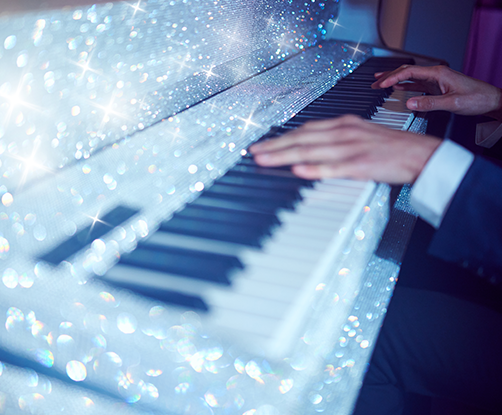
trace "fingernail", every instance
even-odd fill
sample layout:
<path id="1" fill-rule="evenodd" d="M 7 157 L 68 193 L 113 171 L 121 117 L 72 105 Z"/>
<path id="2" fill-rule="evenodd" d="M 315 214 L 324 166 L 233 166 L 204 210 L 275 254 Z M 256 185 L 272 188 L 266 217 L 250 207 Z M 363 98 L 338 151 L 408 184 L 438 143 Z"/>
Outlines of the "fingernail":
<path id="1" fill-rule="evenodd" d="M 384 73 L 382 72 L 378 72 L 373 75 L 378 78 L 379 77 Z"/>
<path id="2" fill-rule="evenodd" d="M 418 108 L 418 101 L 414 99 L 409 99 L 407 103 L 408 108 L 413 110 Z"/>

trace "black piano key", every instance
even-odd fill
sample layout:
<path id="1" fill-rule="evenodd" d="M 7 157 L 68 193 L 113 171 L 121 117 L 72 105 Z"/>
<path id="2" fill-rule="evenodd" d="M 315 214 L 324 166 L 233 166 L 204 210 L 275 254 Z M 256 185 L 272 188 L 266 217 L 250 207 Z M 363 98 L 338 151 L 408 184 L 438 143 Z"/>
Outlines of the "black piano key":
<path id="1" fill-rule="evenodd" d="M 108 213 L 97 220 L 90 225 L 63 242 L 49 252 L 41 256 L 40 259 L 49 263 L 56 265 L 69 258 L 76 253 L 87 246 L 92 241 L 103 236 L 117 226 L 119 226 L 140 211 L 119 205 Z"/>
<path id="2" fill-rule="evenodd" d="M 249 207 L 249 208 L 259 212 L 276 213 L 279 209 L 294 210 L 295 202 L 288 200 L 282 200 L 278 199 L 272 200 L 261 197 L 255 197 L 236 195 L 229 193 L 209 190 L 205 192 L 203 197 L 230 201 L 240 203 Z"/>
<path id="3" fill-rule="evenodd" d="M 316 100 L 318 101 L 329 100 L 340 100 L 342 101 L 350 94 L 345 91 L 340 91 L 338 92 L 333 90 L 328 92 Z M 354 98 L 361 99 L 372 99 L 377 106 L 381 106 L 385 101 L 386 95 L 375 95 L 359 94 L 355 93 L 349 95 Z"/>
<path id="4" fill-rule="evenodd" d="M 248 186 L 264 188 L 268 189 L 289 190 L 297 190 L 305 186 L 296 182 L 278 181 L 274 180 L 270 180 L 266 178 L 258 176 L 246 177 L 242 177 L 230 175 L 225 175 L 216 181 L 215 183 L 221 183 L 230 184 L 238 186 Z"/>
<path id="5" fill-rule="evenodd" d="M 288 166 L 281 169 L 259 167 L 249 154 L 240 163 L 229 170 L 225 176 L 219 179 L 197 199 L 184 209 L 174 215 L 173 219 L 162 224 L 160 232 L 176 232 L 216 240 L 239 241 L 258 240 L 268 234 L 272 228 L 280 223 L 276 213 L 285 199 L 288 203 L 288 208 L 293 208 L 298 189 L 313 186 L 313 181 L 298 178 L 292 174 Z M 267 140 L 281 135 L 301 125 L 308 120 L 353 113 L 369 119 L 376 107 L 384 103 L 391 90 L 372 90 L 370 86 L 375 80 L 373 74 L 380 71 L 391 70 L 407 62 L 395 61 L 388 65 L 388 59 L 372 58 L 352 74 L 343 79 L 328 92 L 314 101 L 285 125 L 272 127 L 260 140 Z M 231 272 L 242 266 L 235 257 L 224 256 L 192 250 L 146 244 L 139 245 L 137 250 L 121 259 L 122 263 L 161 271 L 229 285 Z M 139 287 L 140 282 L 135 290 L 149 296 L 191 308 L 207 310 L 207 306 L 202 299 L 167 290 L 150 290 Z"/>
<path id="6" fill-rule="evenodd" d="M 236 164 L 238 165 L 256 166 L 260 166 L 251 158 L 247 158 L 245 159 L 241 159 L 239 163 Z M 291 166 L 278 166 L 276 167 L 273 168 L 279 170 L 291 171 Z"/>
<path id="7" fill-rule="evenodd" d="M 284 181 L 294 182 L 298 183 L 303 186 L 312 187 L 312 181 L 304 179 L 299 178 L 292 173 L 291 171 L 287 171 L 275 168 L 260 167 L 256 167 L 252 165 L 240 165 L 238 164 L 228 171 L 227 175 L 247 176 L 248 174 L 252 174 L 263 177 L 267 177 L 271 180 Z"/>
<path id="8" fill-rule="evenodd" d="M 257 199 L 262 199 L 272 201 L 282 205 L 288 205 L 302 199 L 301 195 L 298 190 L 276 189 L 269 189 L 247 186 L 245 187 L 221 183 L 215 184 L 208 189 L 208 193 L 216 193 L 229 196 L 252 200 Z"/>
<path id="9" fill-rule="evenodd" d="M 370 87 L 371 87 L 371 85 L 376 79 L 371 80 L 366 80 L 358 78 L 344 78 L 337 83 L 337 86 L 344 86 L 357 87 L 361 87 L 361 89 L 366 89 Z"/>
<path id="10" fill-rule="evenodd" d="M 316 112 L 345 111 L 350 109 L 370 112 L 372 116 L 376 111 L 376 105 L 367 102 L 363 104 L 346 102 L 343 103 L 325 102 L 322 104 L 316 103 L 318 102 L 313 102 L 298 113 L 301 114 L 307 111 Z"/>
<path id="11" fill-rule="evenodd" d="M 310 188 L 314 187 L 314 181 L 299 178 L 295 176 L 290 172 L 291 176 L 286 176 L 288 177 L 273 175 L 269 175 L 265 173 L 256 173 L 244 170 L 247 168 L 255 169 L 260 167 L 256 167 L 247 165 L 239 165 L 234 167 L 238 169 L 243 168 L 243 171 L 237 170 L 231 170 L 226 173 L 225 177 L 233 177 L 254 178 L 262 180 L 267 180 L 273 183 L 282 184 L 284 188 L 295 187 Z"/>
<path id="12" fill-rule="evenodd" d="M 235 243 L 255 247 L 261 247 L 263 239 L 271 234 L 269 226 L 252 226 L 245 224 L 240 224 L 219 222 L 197 218 L 189 218 L 175 215 L 168 221 L 161 223 L 158 232 L 161 231 L 221 241 Z"/>
<path id="13" fill-rule="evenodd" d="M 324 113 L 313 114 L 309 112 L 303 113 L 301 112 L 294 117 L 289 120 L 285 125 L 295 125 L 300 126 L 307 122 L 311 121 L 327 119 L 334 118 L 341 116 L 350 114 L 358 116 L 364 119 L 371 119 L 371 116 L 368 111 L 364 111 L 350 110 L 345 111 L 334 111 L 329 114 Z"/>
<path id="14" fill-rule="evenodd" d="M 344 95 L 334 96 L 324 95 L 319 98 L 313 101 L 311 105 L 329 105 L 333 103 L 350 103 L 355 102 L 364 105 L 372 105 L 379 106 L 378 102 L 378 98 L 374 97 L 356 96 L 350 96 Z"/>
<path id="15" fill-rule="evenodd" d="M 126 265 L 163 272 L 226 285 L 230 285 L 230 273 L 236 269 L 242 267 L 237 258 L 219 254 L 210 254 L 203 252 L 199 252 L 172 247 L 167 247 L 156 245 L 152 245 L 140 244 L 135 250 L 120 259 L 120 263 Z"/>
<path id="16" fill-rule="evenodd" d="M 282 134 L 283 133 L 284 133 L 282 126 L 272 126 L 268 131 L 268 132 L 261 137 L 260 138 L 257 142 L 266 140 L 271 138 Z"/>
<path id="17" fill-rule="evenodd" d="M 347 101 L 343 102 L 329 101 L 314 101 L 305 108 L 311 110 L 314 108 L 320 110 L 326 109 L 326 111 L 333 109 L 344 109 L 348 108 L 363 109 L 370 109 L 374 113 L 377 109 L 377 105 L 373 101 L 368 99 L 369 100 L 355 101 Z"/>
<path id="18" fill-rule="evenodd" d="M 280 208 L 276 204 L 264 203 L 252 203 L 220 197 L 218 195 L 204 194 L 191 203 L 191 205 L 216 208 L 221 209 L 237 210 L 238 211 L 256 213 L 266 214 L 274 216 L 276 215 Z"/>
<path id="19" fill-rule="evenodd" d="M 385 94 L 385 90 L 376 90 L 364 88 L 359 88 L 357 87 L 353 88 L 350 86 L 338 86 L 334 88 L 336 92 L 342 92 L 349 93 L 353 94 L 357 92 L 360 92 L 366 96 L 372 96 Z M 329 97 L 329 92 L 328 95 Z"/>
<path id="20" fill-rule="evenodd" d="M 198 206 L 191 204 L 175 214 L 182 217 L 206 220 L 210 220 L 218 222 L 222 222 L 238 224 L 244 223 L 249 226 L 268 227 L 273 227 L 281 224 L 280 220 L 274 215 L 252 212 L 248 212 L 232 209 L 228 209 L 205 206 Z"/>
<path id="21" fill-rule="evenodd" d="M 314 106 L 310 106 L 299 112 L 297 116 L 310 116 L 329 117 L 333 114 L 338 114 L 342 115 L 349 112 L 356 111 L 366 114 L 370 117 L 375 114 L 377 108 L 372 106 L 358 107 L 353 107 L 333 106 L 328 106 L 322 107 Z"/>
<path id="22" fill-rule="evenodd" d="M 177 291 L 157 287 L 153 288 L 141 284 L 141 277 L 138 277 L 138 284 L 115 282 L 114 280 L 113 284 L 122 288 L 128 289 L 142 295 L 150 297 L 171 305 L 182 307 L 193 310 L 209 312 L 211 310 L 201 297 L 187 294 Z M 140 269 L 137 274 L 140 275 L 141 271 Z M 106 275 L 104 279 L 106 280 Z"/>

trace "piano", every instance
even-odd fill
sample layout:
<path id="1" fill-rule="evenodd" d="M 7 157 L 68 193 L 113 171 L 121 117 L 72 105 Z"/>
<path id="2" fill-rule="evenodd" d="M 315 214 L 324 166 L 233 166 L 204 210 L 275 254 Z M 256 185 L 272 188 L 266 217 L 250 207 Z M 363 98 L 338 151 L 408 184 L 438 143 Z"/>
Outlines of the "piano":
<path id="1" fill-rule="evenodd" d="M 385 50 L 377 35 L 376 1 L 249 1 L 140 0 L 71 7 L 2 15 L 0 60 L 3 76 L 0 87 L 1 122 L 0 139 L 0 255 L 1 267 L 0 302 L 5 321 L 0 330 L 0 405 L 3 411 L 103 413 L 119 409 L 127 413 L 230 414 L 351 413 L 398 274 L 402 251 L 415 217 L 407 204 L 407 187 L 394 199 L 387 185 L 346 180 L 306 181 L 293 176 L 288 168 L 270 169 L 257 166 L 245 150 L 256 140 L 274 138 L 308 121 L 353 113 L 385 126 L 423 133 L 427 120 L 404 109 L 405 93 L 370 90 L 373 73 L 424 59 Z M 368 28 L 362 37 L 353 31 L 363 23 Z"/>

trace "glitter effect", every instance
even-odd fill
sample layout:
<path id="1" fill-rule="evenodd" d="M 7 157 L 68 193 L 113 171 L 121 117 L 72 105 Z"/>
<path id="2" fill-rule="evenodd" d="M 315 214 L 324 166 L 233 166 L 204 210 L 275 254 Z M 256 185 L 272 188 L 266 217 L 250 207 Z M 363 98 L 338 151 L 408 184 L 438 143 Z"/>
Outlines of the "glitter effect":
<path id="1" fill-rule="evenodd" d="M 252 348 L 243 335 L 243 346 L 230 344 L 224 329 L 220 337 L 206 327 L 206 313 L 184 313 L 182 309 L 123 290 L 95 276 L 106 276 L 109 269 L 135 248 L 152 242 L 159 224 L 200 195 L 210 191 L 211 184 L 247 153 L 245 149 L 273 126 L 281 125 L 352 70 L 371 52 L 368 47 L 337 42 L 319 43 L 329 22 L 336 22 L 337 2 L 285 2 L 277 0 L 236 3 L 232 1 L 155 1 L 135 0 L 28 13 L 3 20 L 0 56 L 4 76 L 0 83 L 0 258 L 2 262 L 0 293 L 5 309 L 5 330 L 0 344 L 60 375 L 66 373 L 68 378 L 65 387 L 31 371 L 14 374 L 8 365 L 1 365 L 1 377 L 26 376 L 1 384 L 0 412 L 8 413 L 13 402 L 16 411 L 57 413 L 64 411 L 115 413 L 117 407 L 90 389 L 96 389 L 130 404 L 137 402 L 153 412 L 234 413 L 244 414 L 275 413 L 286 402 L 301 402 L 307 408 L 320 410 L 330 395 L 317 389 L 313 393 L 327 397 L 319 402 L 300 380 L 311 368 L 316 336 L 313 331 L 297 342 L 298 354 L 285 360 L 241 352 Z M 345 315 L 344 350 L 357 348 L 359 353 L 372 351 L 364 324 L 357 328 Z M 63 250 L 77 240 L 86 246 L 52 265 L 40 258 L 60 244 Z M 104 215 L 118 205 L 137 210 L 139 214 L 113 226 L 103 221 Z M 310 287 L 327 304 L 335 297 L 331 282 L 336 275 Z M 339 290 L 332 307 L 349 307 L 352 293 Z M 147 275 L 132 269 L 131 281 L 148 281 Z M 386 303 L 382 301 L 372 311 L 376 325 Z M 136 405 L 120 406 L 124 413 L 140 413 Z M 361 227 L 365 243 L 373 234 L 373 228 Z M 349 263 L 342 265 L 357 280 L 357 268 Z M 98 226 L 107 230 L 103 235 L 90 237 Z M 359 360 L 351 368 L 347 351 L 344 369 L 358 368 Z M 88 380 L 90 390 L 74 384 Z M 187 294 L 192 295 L 195 287 L 186 283 Z M 367 202 L 372 214 L 380 212 Z"/>
<path id="2" fill-rule="evenodd" d="M 35 356 L 36 361 L 46 367 L 52 367 L 54 363 L 54 356 L 52 352 L 48 350 L 47 350 L 40 349 L 36 351 L 36 358 Z"/>
<path id="3" fill-rule="evenodd" d="M 69 362 L 68 362 L 66 366 L 66 372 L 69 378 L 76 382 L 83 381 L 87 376 L 87 371 L 85 366 L 82 362 L 74 360 Z"/>

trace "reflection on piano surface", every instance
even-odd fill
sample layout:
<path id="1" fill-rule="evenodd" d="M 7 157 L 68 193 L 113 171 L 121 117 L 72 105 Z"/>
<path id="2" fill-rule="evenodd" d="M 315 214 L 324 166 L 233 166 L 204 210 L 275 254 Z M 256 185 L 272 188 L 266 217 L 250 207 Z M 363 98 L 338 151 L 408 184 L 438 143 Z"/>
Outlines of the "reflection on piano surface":
<path id="1" fill-rule="evenodd" d="M 247 414 L 333 411 L 350 414 L 398 269 L 397 263 L 376 257 L 374 251 L 388 217 L 389 191 L 386 185 L 340 180 L 310 181 L 298 179 L 287 170 L 257 167 L 245 150 L 255 140 L 273 138 L 308 121 L 352 113 L 395 129 L 409 129 L 416 117 L 397 105 L 404 96 L 369 89 L 374 73 L 410 62 L 401 58 L 371 58 L 372 47 L 323 39 L 329 25 L 336 26 L 339 2 L 283 4 L 279 1 L 241 3 L 149 0 L 106 4 L 3 18 L 0 66 L 11 75 L 0 87 L 3 113 L 0 148 L 2 174 L 0 223 L 1 299 L 5 320 L 0 342 L 7 365 L 0 372 L 3 407 L 59 412 L 71 396 L 71 404 L 105 413 L 118 398 L 132 404 L 131 413 L 168 410 L 173 413 L 224 413 Z M 56 378 L 95 390 L 71 388 Z M 22 371 L 13 365 L 30 367 L 40 373 Z"/>

